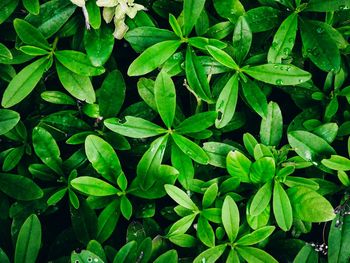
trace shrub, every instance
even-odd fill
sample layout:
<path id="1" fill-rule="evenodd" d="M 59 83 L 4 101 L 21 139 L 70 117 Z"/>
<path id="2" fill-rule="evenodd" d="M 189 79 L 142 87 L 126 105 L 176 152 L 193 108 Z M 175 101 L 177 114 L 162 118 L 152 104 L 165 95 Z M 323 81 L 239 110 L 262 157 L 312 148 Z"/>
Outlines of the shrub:
<path id="1" fill-rule="evenodd" d="M 135 0 L 34 0 L 3 0 L 0 4 L 0 76 L 1 98 L 0 119 L 0 262 L 81 262 L 207 262 L 320 262 L 343 263 L 350 261 L 350 211 L 349 200 L 350 104 L 349 68 L 350 0 L 240 0 Z"/>

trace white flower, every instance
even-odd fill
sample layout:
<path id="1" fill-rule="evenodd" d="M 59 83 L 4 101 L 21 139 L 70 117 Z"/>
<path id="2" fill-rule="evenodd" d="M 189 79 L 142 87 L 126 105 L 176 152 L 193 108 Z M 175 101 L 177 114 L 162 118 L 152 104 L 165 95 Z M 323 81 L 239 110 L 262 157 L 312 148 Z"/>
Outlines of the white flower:
<path id="1" fill-rule="evenodd" d="M 104 7 L 103 12 L 103 17 L 106 23 L 110 23 L 114 17 L 115 30 L 113 34 L 116 39 L 122 39 L 128 30 L 128 26 L 125 24 L 125 20 L 126 16 L 132 19 L 136 16 L 137 12 L 141 10 L 147 10 L 145 7 L 139 4 L 135 4 L 133 0 L 97 0 L 96 4 L 101 7 Z"/>
<path id="2" fill-rule="evenodd" d="M 72 3 L 80 7 L 86 6 L 85 5 L 85 0 L 70 0 Z"/>

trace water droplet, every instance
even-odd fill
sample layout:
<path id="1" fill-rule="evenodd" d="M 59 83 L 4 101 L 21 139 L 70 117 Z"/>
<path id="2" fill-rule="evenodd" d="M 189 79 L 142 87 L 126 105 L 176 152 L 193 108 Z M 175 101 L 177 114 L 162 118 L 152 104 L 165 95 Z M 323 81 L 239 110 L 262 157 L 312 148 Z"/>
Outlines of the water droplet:
<path id="1" fill-rule="evenodd" d="M 94 262 L 98 262 L 98 259 L 96 258 L 94 258 Z"/>
<path id="2" fill-rule="evenodd" d="M 309 47 L 307 50 L 308 53 L 311 53 L 312 51 L 311 47 L 310 49 Z"/>
<path id="3" fill-rule="evenodd" d="M 92 262 L 92 258 L 90 256 L 87 260 L 88 262 Z"/>
<path id="4" fill-rule="evenodd" d="M 75 263 L 80 263 L 80 261 L 79 260 L 75 260 Z"/>
<path id="5" fill-rule="evenodd" d="M 339 5 L 339 10 L 344 10 L 348 7 L 344 5 Z"/>
<path id="6" fill-rule="evenodd" d="M 318 34 L 322 34 L 324 31 L 324 29 L 320 27 L 316 29 L 316 31 Z"/>
<path id="7" fill-rule="evenodd" d="M 274 68 L 277 69 L 278 67 L 278 65 L 274 65 Z"/>
<path id="8" fill-rule="evenodd" d="M 277 79 L 276 82 L 277 85 L 282 85 L 283 84 L 283 80 L 281 79 Z"/>
<path id="9" fill-rule="evenodd" d="M 299 79 L 299 83 L 305 82 L 301 79 Z"/>
<path id="10" fill-rule="evenodd" d="M 311 53 L 312 53 L 313 56 L 318 57 L 320 54 L 319 50 L 316 48 L 314 48 Z"/>
<path id="11" fill-rule="evenodd" d="M 273 42 L 272 44 L 272 48 L 275 49 L 276 49 L 277 45 L 278 47 L 278 42 Z"/>
<path id="12" fill-rule="evenodd" d="M 295 40 L 296 39 L 292 37 L 291 36 L 288 40 L 289 43 L 293 43 Z"/>
<path id="13" fill-rule="evenodd" d="M 287 68 L 286 66 L 286 71 L 290 71 L 291 69 L 291 67 L 289 65 Z"/>
<path id="14" fill-rule="evenodd" d="M 286 47 L 286 49 L 285 47 L 283 51 L 285 55 L 289 55 L 290 51 L 290 48 Z"/>

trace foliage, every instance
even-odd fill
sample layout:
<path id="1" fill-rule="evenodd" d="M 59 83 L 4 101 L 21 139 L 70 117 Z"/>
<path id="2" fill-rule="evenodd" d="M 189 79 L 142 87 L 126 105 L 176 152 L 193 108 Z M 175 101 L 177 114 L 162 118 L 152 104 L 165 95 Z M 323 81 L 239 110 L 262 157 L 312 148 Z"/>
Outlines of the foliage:
<path id="1" fill-rule="evenodd" d="M 140 0 L 136 1 L 118 0 L 3 0 L 0 4 L 0 209 L 0 262 L 71 262 L 75 263 L 102 262 L 253 262 L 321 262 L 344 263 L 350 261 L 350 178 L 350 89 L 349 72 L 350 0 Z"/>

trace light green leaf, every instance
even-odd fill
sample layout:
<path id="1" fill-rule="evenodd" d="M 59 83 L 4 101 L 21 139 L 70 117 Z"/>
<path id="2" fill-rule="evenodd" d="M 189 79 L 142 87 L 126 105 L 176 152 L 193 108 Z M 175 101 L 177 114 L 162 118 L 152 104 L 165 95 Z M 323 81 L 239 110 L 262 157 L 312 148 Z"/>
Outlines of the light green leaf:
<path id="1" fill-rule="evenodd" d="M 295 13 L 293 13 L 284 20 L 279 28 L 276 33 L 274 37 L 272 45 L 269 50 L 268 55 L 268 63 L 282 63 L 282 59 L 287 59 L 291 53 L 295 43 L 297 29 L 298 21 L 298 15 Z"/>
<path id="2" fill-rule="evenodd" d="M 268 110 L 266 118 L 262 120 L 260 128 L 260 138 L 262 143 L 269 146 L 278 146 L 281 140 L 283 133 L 283 123 L 282 114 L 279 105 L 276 103 L 271 101 L 268 106 Z"/>
<path id="3" fill-rule="evenodd" d="M 192 159 L 196 162 L 202 164 L 208 164 L 209 160 L 209 158 L 205 151 L 195 143 L 184 137 L 184 136 L 173 133 L 171 135 L 174 141 L 181 150 Z"/>
<path id="4" fill-rule="evenodd" d="M 240 16 L 236 24 L 233 34 L 233 42 L 232 44 L 234 49 L 233 50 L 233 56 L 239 65 L 240 64 L 242 63 L 248 54 L 251 47 L 252 41 L 252 32 L 246 18 L 244 16 Z"/>
<path id="5" fill-rule="evenodd" d="M 258 114 L 263 118 L 266 118 L 267 116 L 268 109 L 268 105 L 266 96 L 262 91 L 260 87 L 253 81 L 246 77 L 246 81 L 240 81 L 242 88 L 244 97 L 246 100 L 249 106 Z"/>
<path id="6" fill-rule="evenodd" d="M 51 49 L 49 44 L 43 35 L 32 25 L 26 21 L 21 19 L 16 18 L 14 21 L 14 27 L 19 38 L 26 44 L 42 48 L 47 50 Z"/>
<path id="7" fill-rule="evenodd" d="M 231 242 L 232 242 L 236 239 L 239 229 L 239 227 L 240 217 L 238 208 L 234 200 L 228 194 L 225 198 L 222 208 L 222 222 L 226 233 L 230 241 Z"/>
<path id="8" fill-rule="evenodd" d="M 250 214 L 253 216 L 257 216 L 261 214 L 266 208 L 269 204 L 271 199 L 272 193 L 272 184 L 271 182 L 267 182 L 262 186 L 254 196 L 251 203 L 250 208 Z"/>
<path id="9" fill-rule="evenodd" d="M 200 254 L 194 259 L 193 263 L 204 263 L 202 262 L 211 263 L 215 263 L 221 256 L 224 252 L 226 248 L 226 244 L 222 244 L 208 249 L 204 251 Z"/>
<path id="10" fill-rule="evenodd" d="M 61 63 L 57 62 L 56 64 L 56 68 L 59 79 L 63 86 L 71 95 L 80 100 L 85 101 L 88 103 L 94 103 L 96 99 L 94 90 L 92 84 L 88 76 L 82 76 L 77 74 L 63 66 Z"/>
<path id="11" fill-rule="evenodd" d="M 250 246 L 259 243 L 263 241 L 271 235 L 275 229 L 275 227 L 273 226 L 267 226 L 258 229 L 249 234 L 245 235 L 238 240 L 236 242 L 237 245 L 242 246 Z"/>
<path id="12" fill-rule="evenodd" d="M 130 116 L 125 116 L 125 122 L 121 122 L 119 119 L 115 118 L 105 119 L 104 123 L 107 128 L 115 132 L 128 137 L 135 138 L 146 138 L 155 136 L 166 133 L 168 131 L 163 128 L 159 126 L 141 118 Z"/>
<path id="13" fill-rule="evenodd" d="M 176 186 L 167 184 L 167 185 L 164 186 L 167 193 L 174 201 L 183 207 L 194 211 L 198 211 L 198 208 L 186 193 Z"/>
<path id="14" fill-rule="evenodd" d="M 32 214 L 25 221 L 22 226 L 20 230 L 17 238 L 15 251 L 14 262 L 17 263 L 24 263 L 22 262 L 31 263 L 35 263 L 38 256 L 41 245 L 41 236 L 42 234 L 40 221 L 36 215 Z"/>
<path id="15" fill-rule="evenodd" d="M 106 196 L 115 195 L 119 193 L 120 191 L 110 184 L 100 179 L 88 176 L 83 176 L 73 179 L 70 183 L 73 188 L 85 194 L 95 196 Z"/>
<path id="16" fill-rule="evenodd" d="M 236 249 L 240 256 L 249 263 L 277 263 L 279 262 L 266 252 L 260 249 L 252 247 L 237 247 Z"/>
<path id="17" fill-rule="evenodd" d="M 227 156 L 226 160 L 227 166 L 227 170 L 231 176 L 238 179 L 242 182 L 250 182 L 249 176 L 250 168 L 252 163 L 245 155 L 240 152 L 236 150 L 237 151 L 231 151 Z"/>
<path id="18" fill-rule="evenodd" d="M 250 180 L 254 183 L 262 183 L 267 182 L 272 180 L 275 175 L 276 167 L 275 161 L 274 158 L 270 157 L 264 157 L 260 158 L 251 165 L 250 170 L 250 176 L 249 174 Z"/>
<path id="19" fill-rule="evenodd" d="M 11 52 L 4 44 L 0 43 L 0 58 L 4 58 L 9 59 L 11 60 L 13 57 Z"/>
<path id="20" fill-rule="evenodd" d="M 128 70 L 128 76 L 137 76 L 144 75 L 152 71 L 165 62 L 170 56 L 174 54 L 181 44 L 180 40 L 168 40 L 156 44 L 146 49 L 137 59 L 133 61 Z"/>
<path id="21" fill-rule="evenodd" d="M 188 36 L 191 32 L 199 17 L 203 9 L 205 4 L 205 0 L 184 0 L 183 15 L 183 19 L 184 23 L 183 28 L 183 32 L 184 36 Z"/>
<path id="22" fill-rule="evenodd" d="M 8 108 L 13 106 L 17 104 L 27 97 L 35 87 L 40 80 L 44 73 L 46 69 L 48 60 L 45 58 L 41 58 L 27 66 L 18 73 L 11 81 L 5 90 L 3 96 L 1 104 L 4 108 Z"/>
<path id="23" fill-rule="evenodd" d="M 210 55 L 216 60 L 223 65 L 229 68 L 234 70 L 238 70 L 239 68 L 237 64 L 233 59 L 233 58 L 229 56 L 226 52 L 220 49 L 213 46 L 209 46 L 209 44 L 206 48 Z"/>
<path id="24" fill-rule="evenodd" d="M 95 170 L 104 177 L 104 178 L 113 183 L 116 183 L 119 176 L 122 172 L 121 166 L 119 160 L 119 159 L 111 145 L 99 137 L 94 135 L 90 135 L 86 137 L 85 144 L 85 152 L 88 159 L 92 164 Z"/>
<path id="25" fill-rule="evenodd" d="M 177 126 L 176 127 L 175 132 L 181 134 L 186 134 L 200 132 L 205 130 L 213 125 L 218 114 L 214 111 L 205 111 L 207 112 L 203 112 L 195 114 L 189 117 L 183 121 Z"/>
<path id="26" fill-rule="evenodd" d="M 339 171 L 349 171 L 350 169 L 350 160 L 347 158 L 342 156 L 336 155 L 331 155 L 331 158 L 327 159 L 323 159 L 321 162 L 322 164 L 331 169 Z"/>
<path id="27" fill-rule="evenodd" d="M 339 217 L 339 215 L 333 219 L 328 238 L 328 262 L 344 263 L 349 262 L 350 258 L 350 216 Z M 336 223 L 340 221 L 342 224 Z"/>
<path id="28" fill-rule="evenodd" d="M 155 100 L 158 111 L 163 121 L 167 128 L 171 128 L 174 120 L 176 107 L 176 93 L 174 84 L 171 78 L 168 74 L 163 71 L 161 71 L 158 75 L 155 82 L 154 91 Z"/>
<path id="29" fill-rule="evenodd" d="M 20 116 L 19 113 L 16 112 L 11 110 L 4 109 L 0 109 L 0 135 L 2 135 L 8 132 L 14 128 L 20 120 Z"/>
<path id="30" fill-rule="evenodd" d="M 324 222 L 332 220 L 335 216 L 334 210 L 332 206 L 327 199 L 322 196 L 313 190 L 309 188 L 303 187 L 292 187 L 287 190 L 288 196 L 292 205 L 293 211 L 293 217 L 307 222 Z"/>
<path id="31" fill-rule="evenodd" d="M 249 67 L 245 67 L 244 70 L 245 73 L 258 80 L 269 84 L 281 86 L 292 85 L 298 85 L 303 83 L 311 79 L 311 74 L 293 65 L 279 64 L 267 64 L 263 65 Z"/>
<path id="32" fill-rule="evenodd" d="M 289 231 L 291 227 L 293 222 L 293 218 L 292 207 L 289 199 L 287 194 L 281 185 L 278 181 L 275 181 L 273 195 L 273 212 L 277 223 L 280 228 L 284 231 Z"/>

